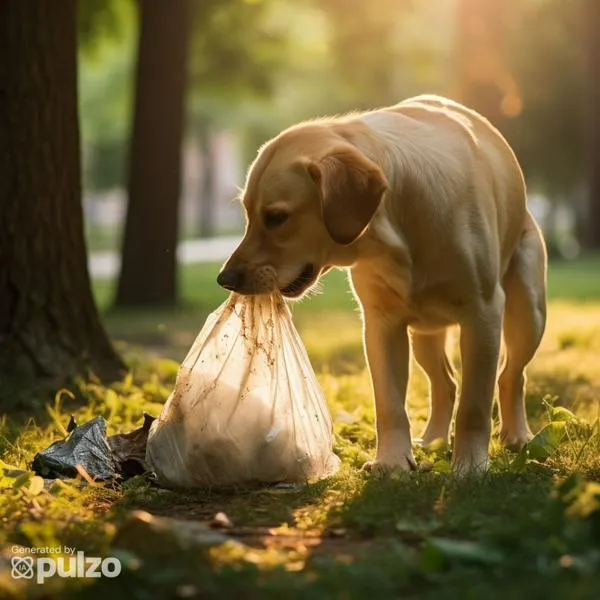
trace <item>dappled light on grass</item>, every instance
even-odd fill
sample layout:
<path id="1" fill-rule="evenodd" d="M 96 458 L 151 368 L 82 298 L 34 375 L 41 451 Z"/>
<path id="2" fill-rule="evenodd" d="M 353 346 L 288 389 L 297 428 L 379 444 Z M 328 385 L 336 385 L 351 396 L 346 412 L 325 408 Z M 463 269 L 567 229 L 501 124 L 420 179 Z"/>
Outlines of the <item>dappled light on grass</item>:
<path id="1" fill-rule="evenodd" d="M 281 568 L 289 572 L 298 572 L 303 570 L 312 550 L 321 543 L 321 539 L 315 536 L 311 537 L 301 537 L 290 534 L 278 535 L 277 528 L 269 530 L 269 535 L 258 539 L 262 547 L 256 547 L 233 542 L 227 542 L 210 550 L 210 558 L 213 566 L 218 569 L 227 566 L 232 567 L 244 563 L 255 566 L 259 570 L 271 570 L 277 568 Z"/>
<path id="2" fill-rule="evenodd" d="M 142 508 L 177 519 L 192 519 L 209 523 L 217 512 L 224 511 L 233 525 L 221 532 L 231 539 L 201 552 L 173 546 L 181 573 L 199 589 L 235 590 L 260 584 L 263 598 L 277 597 L 278 590 L 293 588 L 325 597 L 342 581 L 352 582 L 364 593 L 361 576 L 385 589 L 415 593 L 424 585 L 477 586 L 486 591 L 487 569 L 493 566 L 500 578 L 510 573 L 515 582 L 539 573 L 531 552 L 547 563 L 546 580 L 559 585 L 571 552 L 579 552 L 574 568 L 589 569 L 595 564 L 589 535 L 597 514 L 595 488 L 582 479 L 566 502 L 555 486 L 574 469 L 589 478 L 599 478 L 600 437 L 597 422 L 585 421 L 547 399 L 541 408 L 537 426 L 564 423 L 561 434 L 539 441 L 546 454 L 536 451 L 522 458 L 493 444 L 491 472 L 480 480 L 457 480 L 449 474 L 450 447 L 443 443 L 415 452 L 418 462 L 431 468 L 428 472 L 396 473 L 378 480 L 358 470 L 374 454 L 375 432 L 369 380 L 365 371 L 343 375 L 322 372 L 320 379 L 335 418 L 336 450 L 344 462 L 338 475 L 310 486 L 287 489 L 169 491 L 156 488 L 139 476 L 116 488 L 105 485 L 87 486 L 83 480 L 56 482 L 41 490 L 37 479 L 23 472 L 36 451 L 60 437 L 72 411 L 80 422 L 101 413 L 120 431 L 136 428 L 144 411 L 158 413 L 174 380 L 174 364 L 138 362 L 133 375 L 109 389 L 90 383 L 84 390 L 90 406 L 78 408 L 60 403 L 53 408 L 53 417 L 44 427 L 32 423 L 10 443 L 5 442 L 0 517 L 5 524 L 3 542 L 44 545 L 69 544 L 85 550 L 111 555 L 129 509 Z M 157 542 L 128 551 L 123 587 L 131 577 L 138 586 L 141 578 L 154 586 L 176 586 L 177 575 L 155 582 Z M 425 380 L 419 373 L 411 391 L 410 404 L 417 415 L 416 430 L 425 422 Z"/>
<path id="3" fill-rule="evenodd" d="M 115 598 L 128 597 L 128 590 L 151 589 L 153 594 L 198 591 L 207 597 L 242 597 L 250 589 L 259 589 L 261 598 L 280 598 L 283 590 L 292 598 L 328 599 L 349 588 L 349 598 L 367 598 L 376 588 L 381 598 L 411 597 L 462 598 L 468 593 L 492 599 L 511 597 L 593 597 L 584 593 L 597 589 L 598 489 L 600 478 L 600 371 L 597 358 L 600 347 L 600 304 L 563 301 L 550 304 L 548 329 L 541 347 L 528 372 L 527 406 L 535 438 L 527 449 L 518 453 L 501 447 L 498 437 L 498 416 L 495 408 L 490 471 L 481 479 L 457 480 L 451 473 L 451 447 L 442 440 L 429 449 L 415 448 L 415 456 L 422 470 L 377 479 L 359 470 L 375 454 L 375 419 L 370 380 L 363 356 L 360 319 L 343 275 L 338 273 L 326 281 L 326 293 L 294 307 L 294 317 L 330 406 L 335 425 L 335 451 L 344 461 L 338 475 L 312 485 L 289 488 L 175 491 L 158 488 L 141 476 L 115 487 L 105 484 L 87 485 L 84 478 L 42 485 L 28 470 L 34 454 L 63 436 L 72 413 L 80 424 L 100 414 L 109 422 L 109 434 L 130 431 L 141 425 L 143 412 L 158 415 L 175 382 L 180 359 L 187 350 L 186 331 L 194 336 L 203 323 L 203 309 L 135 315 L 107 315 L 113 331 L 118 334 L 131 374 L 109 388 L 95 382 L 82 384 L 75 400 L 65 395 L 47 412 L 25 421 L 5 418 L 0 426 L 0 488 L 1 544 L 69 544 L 87 552 L 108 555 L 119 551 L 131 509 L 141 509 L 185 523 L 192 521 L 209 524 L 218 512 L 225 513 L 232 526 L 214 530 L 226 537 L 228 542 L 201 549 L 181 547 L 177 537 L 155 532 L 152 543 L 137 540 L 123 555 L 125 568 Z M 415 438 L 421 434 L 428 416 L 428 380 L 414 362 L 407 400 Z M 149 352 L 143 336 L 149 329 L 155 337 Z M 96 581 L 93 589 L 101 593 L 106 582 Z"/>

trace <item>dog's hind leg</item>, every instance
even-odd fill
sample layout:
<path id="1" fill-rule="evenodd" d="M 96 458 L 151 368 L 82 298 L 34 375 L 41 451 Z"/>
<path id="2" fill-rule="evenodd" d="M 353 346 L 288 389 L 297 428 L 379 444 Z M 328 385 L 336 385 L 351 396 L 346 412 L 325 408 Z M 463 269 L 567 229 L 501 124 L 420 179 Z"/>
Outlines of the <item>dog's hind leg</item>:
<path id="1" fill-rule="evenodd" d="M 502 329 L 502 322 L 505 305 L 505 293 L 498 283 L 492 293 L 477 299 L 461 323 L 460 345 L 462 368 L 462 380 L 460 398 L 456 416 L 453 456 L 453 468 L 460 476 L 487 471 L 493 399 L 497 375 Z"/>
<path id="2" fill-rule="evenodd" d="M 420 442 L 425 446 L 437 439 L 441 438 L 448 442 L 449 431 L 456 395 L 456 383 L 454 377 L 454 369 L 445 348 L 446 344 L 447 328 L 433 333 L 424 333 L 412 331 L 412 348 L 414 357 L 419 365 L 423 370 L 429 380 L 431 405 L 430 416 Z"/>
<path id="3" fill-rule="evenodd" d="M 532 436 L 527 422 L 525 403 L 525 368 L 533 357 L 541 341 L 545 327 L 546 317 L 546 252 L 542 236 L 539 229 L 530 216 L 525 232 L 513 256 L 503 282 L 506 298 L 503 331 L 506 350 L 506 359 L 499 381 L 499 398 L 501 422 L 501 439 L 505 445 L 523 446 Z"/>

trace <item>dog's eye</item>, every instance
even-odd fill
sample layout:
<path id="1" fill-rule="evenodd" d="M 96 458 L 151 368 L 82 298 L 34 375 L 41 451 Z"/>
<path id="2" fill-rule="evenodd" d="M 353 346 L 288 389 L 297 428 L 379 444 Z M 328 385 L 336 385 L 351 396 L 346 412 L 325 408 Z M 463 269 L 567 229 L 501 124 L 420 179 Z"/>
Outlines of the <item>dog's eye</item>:
<path id="1" fill-rule="evenodd" d="M 285 222 L 286 222 L 289 216 L 287 213 L 280 211 L 272 211 L 270 212 L 266 212 L 264 216 L 264 224 L 267 229 L 272 229 L 276 228 L 280 226 Z"/>

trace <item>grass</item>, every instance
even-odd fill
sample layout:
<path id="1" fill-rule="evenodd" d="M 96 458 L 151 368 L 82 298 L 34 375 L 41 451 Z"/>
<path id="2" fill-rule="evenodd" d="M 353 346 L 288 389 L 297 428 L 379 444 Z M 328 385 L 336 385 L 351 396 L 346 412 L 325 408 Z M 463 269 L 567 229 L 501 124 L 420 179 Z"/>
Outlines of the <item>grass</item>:
<path id="1" fill-rule="evenodd" d="M 224 297 L 214 284 L 215 266 L 197 266 L 184 270 L 182 283 L 186 304 L 180 311 L 140 314 L 107 312 L 106 321 L 131 365 L 132 376 L 108 389 L 92 382 L 81 386 L 88 403 L 84 408 L 64 396 L 49 411 L 47 419 L 21 425 L 6 417 L 1 425 L 0 532 L 0 597 L 171 598 L 380 598 L 560 598 L 597 600 L 600 596 L 600 369 L 600 259 L 591 257 L 580 262 L 553 265 L 549 285 L 551 301 L 547 335 L 530 371 L 527 402 L 533 430 L 545 429 L 526 453 L 514 454 L 500 448 L 494 436 L 491 471 L 483 479 L 460 481 L 449 474 L 448 447 L 416 452 L 419 462 L 431 469 L 377 480 L 361 472 L 359 467 L 374 454 L 374 415 L 360 341 L 360 324 L 342 274 L 328 276 L 325 294 L 301 303 L 293 312 L 334 415 L 337 453 L 343 458 L 342 470 L 332 478 L 298 489 L 267 488 L 250 490 L 173 492 L 158 488 L 141 476 L 118 486 L 90 484 L 82 479 L 43 485 L 27 469 L 35 453 L 61 437 L 72 412 L 80 423 L 100 414 L 108 418 L 110 433 L 137 428 L 145 411 L 157 415 L 173 384 L 178 363 L 209 313 Z M 73 546 L 91 556 L 119 556 L 124 570 L 116 579 L 51 579 L 42 586 L 11 578 L 9 561 L 13 546 Z M 415 367 L 408 397 L 415 435 L 420 433 L 427 415 L 426 380 Z M 234 529 L 178 532 L 165 521 L 153 521 L 136 509 L 170 519 L 209 523 L 217 512 L 225 512 Z M 111 290 L 103 282 L 97 289 L 100 304 L 107 308 Z M 228 536 L 214 545 L 215 533 Z"/>

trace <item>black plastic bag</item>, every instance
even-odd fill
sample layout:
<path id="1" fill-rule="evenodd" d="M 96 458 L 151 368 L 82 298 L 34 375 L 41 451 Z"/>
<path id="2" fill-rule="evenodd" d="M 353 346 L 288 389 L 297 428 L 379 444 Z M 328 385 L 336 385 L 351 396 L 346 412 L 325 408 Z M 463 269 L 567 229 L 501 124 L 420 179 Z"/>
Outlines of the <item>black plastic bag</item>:
<path id="1" fill-rule="evenodd" d="M 67 430 L 70 434 L 63 441 L 57 441 L 34 457 L 32 467 L 36 474 L 48 479 L 59 478 L 75 478 L 78 474 L 77 465 L 81 466 L 96 481 L 105 481 L 120 477 L 125 478 L 146 472 L 144 460 L 148 431 L 154 418 L 144 414 L 144 423 L 141 428 L 130 433 L 106 437 L 107 422 L 101 415 L 78 427 L 72 417 Z"/>

